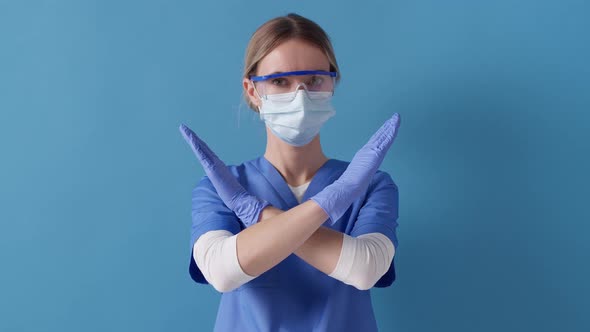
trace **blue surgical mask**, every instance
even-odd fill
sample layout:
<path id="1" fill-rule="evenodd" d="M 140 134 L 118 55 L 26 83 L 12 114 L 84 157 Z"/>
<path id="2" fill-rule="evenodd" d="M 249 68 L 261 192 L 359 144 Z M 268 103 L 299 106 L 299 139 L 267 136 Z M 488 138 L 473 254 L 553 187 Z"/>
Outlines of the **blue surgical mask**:
<path id="1" fill-rule="evenodd" d="M 336 114 L 331 102 L 333 92 L 324 92 L 308 91 L 304 89 L 299 89 L 293 92 L 271 95 L 267 95 L 266 98 L 261 98 L 261 105 L 259 108 L 260 117 L 275 135 L 288 144 L 295 146 L 303 146 L 311 142 L 318 133 L 325 122 Z"/>

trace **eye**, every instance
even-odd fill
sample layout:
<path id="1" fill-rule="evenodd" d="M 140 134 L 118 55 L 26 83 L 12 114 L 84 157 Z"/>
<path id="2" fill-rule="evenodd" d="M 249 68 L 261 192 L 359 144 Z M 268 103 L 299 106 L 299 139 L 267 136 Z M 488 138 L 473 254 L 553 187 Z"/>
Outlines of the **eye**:
<path id="1" fill-rule="evenodd" d="M 316 86 L 314 87 L 320 86 L 323 82 L 323 77 L 319 76 L 312 76 L 309 80 L 308 86 L 309 85 L 313 87 Z"/>
<path id="2" fill-rule="evenodd" d="M 271 80 L 271 84 L 274 86 L 281 87 L 288 85 L 288 81 L 284 78 L 276 78 Z"/>

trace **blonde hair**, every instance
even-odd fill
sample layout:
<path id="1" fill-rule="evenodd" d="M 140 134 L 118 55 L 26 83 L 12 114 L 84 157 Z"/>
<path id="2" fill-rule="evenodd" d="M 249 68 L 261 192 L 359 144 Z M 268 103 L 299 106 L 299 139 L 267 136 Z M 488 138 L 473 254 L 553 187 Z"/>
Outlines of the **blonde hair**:
<path id="1" fill-rule="evenodd" d="M 323 29 L 316 23 L 306 18 L 294 13 L 289 13 L 288 15 L 277 17 L 266 22 L 255 31 L 250 40 L 246 50 L 243 77 L 248 78 L 252 75 L 256 75 L 257 67 L 260 61 L 275 48 L 285 41 L 292 39 L 300 39 L 320 48 L 328 58 L 330 65 L 330 71 L 337 72 L 336 81 L 340 81 L 340 74 L 334 51 L 329 37 Z M 245 100 L 249 107 L 257 112 L 257 108 L 245 94 Z"/>

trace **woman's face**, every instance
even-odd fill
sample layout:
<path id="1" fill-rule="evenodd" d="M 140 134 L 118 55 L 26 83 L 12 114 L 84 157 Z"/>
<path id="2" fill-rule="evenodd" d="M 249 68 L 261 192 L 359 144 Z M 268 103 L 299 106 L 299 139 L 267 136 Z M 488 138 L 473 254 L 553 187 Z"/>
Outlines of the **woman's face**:
<path id="1" fill-rule="evenodd" d="M 330 65 L 328 58 L 321 49 L 309 43 L 299 39 L 291 39 L 281 44 L 264 57 L 258 64 L 255 76 L 267 75 L 275 73 L 305 70 L 318 70 L 329 71 Z M 249 98 L 254 105 L 260 106 L 260 101 L 252 83 L 249 79 L 244 77 L 243 84 Z"/>

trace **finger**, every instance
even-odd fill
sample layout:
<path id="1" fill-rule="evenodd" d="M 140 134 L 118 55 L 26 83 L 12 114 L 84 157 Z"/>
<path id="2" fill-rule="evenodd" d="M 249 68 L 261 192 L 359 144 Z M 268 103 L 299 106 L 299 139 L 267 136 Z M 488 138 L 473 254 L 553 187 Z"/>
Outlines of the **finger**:
<path id="1" fill-rule="evenodd" d="M 198 148 L 203 157 L 204 158 L 208 159 L 211 163 L 215 163 L 220 160 L 217 156 L 202 139 L 201 139 L 191 130 L 187 127 L 186 127 L 190 133 L 192 145 L 196 148 Z"/>
<path id="2" fill-rule="evenodd" d="M 204 152 L 206 151 L 203 151 L 202 147 L 204 143 L 192 130 L 183 124 L 182 124 L 180 128 L 180 130 L 184 138 L 194 151 L 194 152 L 199 154 L 199 158 L 204 157 Z"/>
<path id="3" fill-rule="evenodd" d="M 384 127 L 384 131 L 389 132 L 395 132 L 399 126 L 400 122 L 400 117 L 398 113 L 394 113 L 393 116 L 386 121 L 383 127 Z"/>
<path id="4" fill-rule="evenodd" d="M 395 138 L 397 134 L 397 129 L 399 128 L 400 118 L 399 113 L 394 113 L 394 115 L 384 123 L 378 132 L 375 136 L 376 136 L 373 143 L 379 150 L 385 150 L 389 148 Z"/>
<path id="5" fill-rule="evenodd" d="M 193 151 L 201 163 L 204 167 L 209 169 L 213 168 L 216 163 L 219 159 L 207 145 L 207 144 L 198 137 L 190 128 L 183 124 L 182 123 L 179 129 L 187 142 L 191 147 Z"/>
<path id="6" fill-rule="evenodd" d="M 398 113 L 394 113 L 394 115 L 383 123 L 383 124 L 373 136 L 375 140 L 381 137 L 384 132 L 386 132 L 391 131 L 392 127 L 394 127 L 398 122 L 399 124 L 399 115 Z"/>
<path id="7" fill-rule="evenodd" d="M 394 129 L 395 125 L 399 122 L 399 116 L 396 112 L 391 118 L 384 122 L 384 123 L 371 138 L 368 143 L 376 147 L 382 146 L 385 141 L 389 138 L 390 134 Z"/>
<path id="8" fill-rule="evenodd" d="M 401 123 L 401 117 L 398 113 L 394 113 L 394 114 L 391 119 L 394 131 L 397 133 L 397 129 L 398 129 Z"/>
<path id="9" fill-rule="evenodd" d="M 398 113 L 396 113 L 387 121 L 388 123 L 387 128 L 379 145 L 380 149 L 387 149 L 390 147 L 397 135 L 398 130 L 400 123 L 400 117 Z"/>

